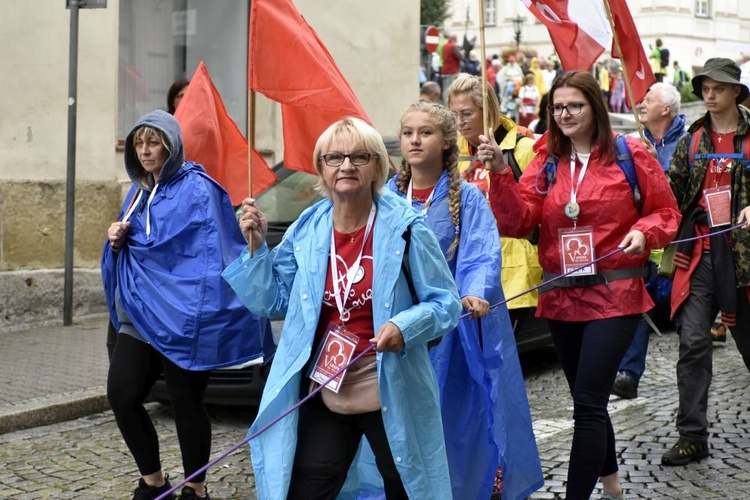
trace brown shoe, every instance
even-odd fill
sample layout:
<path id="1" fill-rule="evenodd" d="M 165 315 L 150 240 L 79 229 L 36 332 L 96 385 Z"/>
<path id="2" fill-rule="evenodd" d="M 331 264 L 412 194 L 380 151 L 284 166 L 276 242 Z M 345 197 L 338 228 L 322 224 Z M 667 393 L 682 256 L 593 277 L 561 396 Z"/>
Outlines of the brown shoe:
<path id="1" fill-rule="evenodd" d="M 716 322 L 712 327 L 711 332 L 713 342 L 717 342 L 722 343 L 726 342 L 726 327 L 721 323 Z"/>

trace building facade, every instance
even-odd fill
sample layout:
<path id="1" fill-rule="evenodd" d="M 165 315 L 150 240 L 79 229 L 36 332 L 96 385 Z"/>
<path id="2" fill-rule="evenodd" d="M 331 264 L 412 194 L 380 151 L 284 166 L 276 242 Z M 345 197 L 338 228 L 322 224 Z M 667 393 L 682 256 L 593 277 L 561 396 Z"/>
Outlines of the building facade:
<path id="1" fill-rule="evenodd" d="M 744 0 L 626 0 L 646 49 L 658 38 L 662 39 L 665 47 L 669 48 L 671 61 L 678 60 L 682 67 L 691 71 L 701 67 L 708 58 L 718 56 L 739 60 L 743 54 L 750 56 L 750 12 Z M 546 57 L 554 51 L 545 27 L 537 21 L 520 0 L 484 0 L 487 55 L 498 54 L 504 50 L 515 46 L 516 33 L 513 24 L 513 19 L 519 16 L 524 20 L 521 26 L 521 44 L 523 48 L 536 50 L 540 56 Z M 474 0 L 453 0 L 451 4 L 451 17 L 444 22 L 445 29 L 461 37 L 466 33 L 470 38 L 477 35 L 478 21 L 478 2 Z"/>
<path id="2" fill-rule="evenodd" d="M 173 80 L 191 77 L 199 61 L 204 60 L 229 112 L 241 130 L 246 130 L 248 0 L 108 0 L 106 8 L 79 10 L 78 91 L 77 107 L 74 317 L 106 311 L 98 266 L 107 228 L 117 216 L 128 181 L 123 168 L 122 140 L 139 116 L 156 108 L 166 109 L 166 93 Z M 70 14 L 63 2 L 16 2 L 2 1 L 4 26 L 0 33 L 0 89 L 5 98 L 0 123 L 0 329 L 41 321 L 62 320 L 67 149 L 68 69 Z M 385 136 L 393 136 L 402 110 L 418 97 L 419 3 L 394 0 L 355 3 L 344 0 L 295 0 L 296 6 L 324 42 L 376 127 Z M 256 119 L 256 144 L 272 165 L 283 157 L 280 109 L 259 95 Z M 293 60 L 283 64 L 299 65 L 305 62 Z"/>

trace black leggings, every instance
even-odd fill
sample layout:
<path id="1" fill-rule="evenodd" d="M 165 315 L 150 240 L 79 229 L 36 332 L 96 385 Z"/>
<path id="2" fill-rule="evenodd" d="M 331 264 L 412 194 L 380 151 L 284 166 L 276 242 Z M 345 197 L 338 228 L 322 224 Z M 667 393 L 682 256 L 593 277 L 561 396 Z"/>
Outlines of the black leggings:
<path id="1" fill-rule="evenodd" d="M 614 433 L 607 409 L 610 393 L 622 358 L 630 344 L 641 316 L 632 315 L 585 322 L 573 322 L 549 321 L 552 337 L 573 398 L 574 408 L 574 430 L 566 489 L 566 500 L 588 500 L 600 477 L 607 476 L 618 471 Z"/>
<path id="2" fill-rule="evenodd" d="M 380 410 L 356 415 L 343 415 L 332 412 L 327 408 L 319 394 L 300 408 L 299 412 L 297 444 L 288 496 L 287 500 L 300 499 L 335 499 L 343 486 L 349 468 L 352 463 L 363 435 L 367 438 L 375 457 L 377 467 L 384 481 L 386 499 L 408 499 L 389 446 Z"/>
<path id="3" fill-rule="evenodd" d="M 119 334 L 110 363 L 107 388 L 107 395 L 121 433 L 142 475 L 150 475 L 161 470 L 158 436 L 148 413 L 143 404 L 159 374 L 163 370 L 174 414 L 175 423 L 181 451 L 185 478 L 203 466 L 209 461 L 211 444 L 211 423 L 203 402 L 204 395 L 208 380 L 209 371 L 191 371 L 180 368 L 162 355 L 153 347 L 126 334 Z M 205 471 L 191 481 L 196 482 L 205 482 Z"/>

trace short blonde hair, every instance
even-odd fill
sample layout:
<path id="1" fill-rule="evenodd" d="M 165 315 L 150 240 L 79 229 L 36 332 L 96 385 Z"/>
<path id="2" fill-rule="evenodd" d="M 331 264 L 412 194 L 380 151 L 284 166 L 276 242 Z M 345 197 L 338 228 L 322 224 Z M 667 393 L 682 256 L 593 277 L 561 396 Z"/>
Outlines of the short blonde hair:
<path id="1" fill-rule="evenodd" d="M 372 192 L 373 196 L 382 188 L 388 178 L 389 170 L 389 157 L 381 135 L 370 125 L 358 118 L 348 117 L 331 124 L 318 138 L 313 154 L 313 162 L 314 168 L 319 177 L 314 189 L 331 199 L 331 191 L 323 179 L 322 172 L 324 163 L 321 156 L 328 149 L 335 138 L 342 135 L 349 135 L 354 143 L 360 143 L 368 152 L 377 154 L 377 160 L 376 174 L 372 184 Z"/>

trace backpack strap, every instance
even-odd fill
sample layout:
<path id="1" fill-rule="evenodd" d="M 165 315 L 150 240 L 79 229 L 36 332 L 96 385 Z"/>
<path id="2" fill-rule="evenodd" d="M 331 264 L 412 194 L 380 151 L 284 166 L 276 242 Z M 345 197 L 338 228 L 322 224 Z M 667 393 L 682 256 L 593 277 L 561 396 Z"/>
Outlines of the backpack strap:
<path id="1" fill-rule="evenodd" d="M 412 299 L 413 304 L 418 304 L 419 300 L 411 276 L 407 263 L 408 259 L 411 240 L 411 225 L 409 225 L 401 236 L 405 240 L 405 244 L 401 266 L 401 270 L 407 283 L 408 288 Z"/>
<path id="2" fill-rule="evenodd" d="M 750 170 L 750 141 L 747 140 L 747 134 L 742 136 L 740 149 L 740 153 L 699 153 L 700 146 L 705 127 L 701 126 L 691 136 L 689 159 L 690 170 L 692 171 L 696 160 L 726 159 L 741 160 L 746 169 Z"/>
<path id="3" fill-rule="evenodd" d="M 515 157 L 515 150 L 508 150 L 503 152 L 504 159 L 506 163 L 511 169 L 515 179 L 517 183 L 523 173 Z M 519 131 L 516 137 L 516 145 L 518 145 L 519 141 L 527 136 Z"/>
<path id="4" fill-rule="evenodd" d="M 623 172 L 634 196 L 634 202 L 640 213 L 642 204 L 642 199 L 638 185 L 637 175 L 635 169 L 634 161 L 630 150 L 624 135 L 619 135 L 615 137 L 616 155 L 615 159 L 617 164 Z M 551 185 L 555 183 L 557 166 L 559 159 L 556 155 L 549 154 L 544 166 L 545 188 L 548 190 Z"/>
<path id="5" fill-rule="evenodd" d="M 545 194 L 555 182 L 556 178 L 557 165 L 559 160 L 558 156 L 550 153 L 548 156 L 543 168 L 544 172 L 545 190 Z"/>
<path id="6" fill-rule="evenodd" d="M 704 127 L 700 126 L 696 131 L 691 134 L 689 153 L 689 168 L 692 173 L 693 167 L 694 169 L 696 159 L 705 159 L 705 155 L 700 154 L 698 153 L 700 145 L 704 131 Z"/>
<path id="7" fill-rule="evenodd" d="M 638 184 L 633 157 L 624 135 L 619 135 L 615 137 L 616 155 L 616 162 L 623 172 L 630 187 L 633 192 L 635 205 L 640 213 L 642 204 L 642 199 Z"/>
<path id="8" fill-rule="evenodd" d="M 403 257 L 401 263 L 401 270 L 407 283 L 408 288 L 414 305 L 419 304 L 420 302 L 407 264 L 411 240 L 411 225 L 409 225 L 401 236 L 405 241 L 405 245 L 403 253 Z M 429 341 L 427 344 L 428 349 L 431 349 L 441 343 L 442 337 L 438 337 Z"/>

